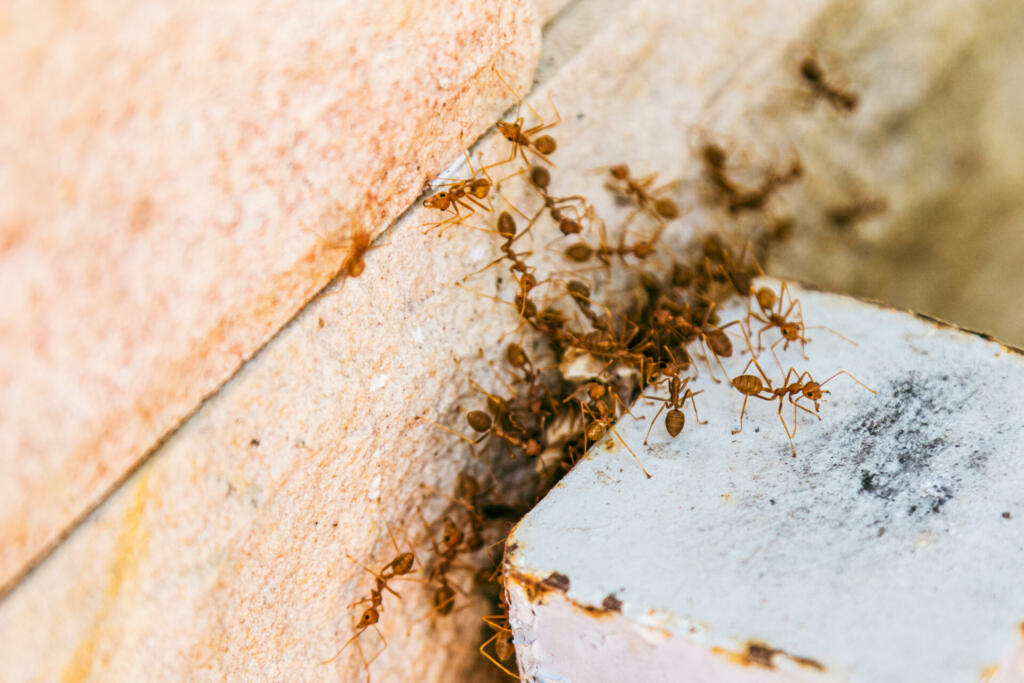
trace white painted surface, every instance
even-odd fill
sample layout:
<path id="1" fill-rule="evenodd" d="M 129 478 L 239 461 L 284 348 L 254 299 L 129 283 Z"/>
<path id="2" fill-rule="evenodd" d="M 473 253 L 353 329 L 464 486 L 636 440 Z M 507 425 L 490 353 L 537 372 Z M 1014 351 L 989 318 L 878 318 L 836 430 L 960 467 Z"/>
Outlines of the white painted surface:
<path id="1" fill-rule="evenodd" d="M 658 403 L 642 400 L 632 409 L 645 420 L 622 419 L 617 427 L 654 477 L 647 480 L 619 443 L 605 439 L 515 529 L 507 559 L 512 622 L 524 678 L 548 681 L 659 680 L 674 681 L 835 680 L 872 682 L 927 681 L 1024 680 L 1020 651 L 1024 603 L 1020 569 L 1024 564 L 1024 391 L 1024 356 L 990 341 L 907 314 L 840 296 L 797 290 L 808 326 L 827 325 L 860 344 L 855 347 L 823 329 L 811 329 L 806 362 L 793 347 L 779 358 L 821 380 L 844 368 L 879 392 L 876 397 L 843 375 L 828 384 L 820 422 L 801 412 L 793 458 L 774 403 L 750 400 L 743 433 L 733 435 L 743 397 L 727 384 L 712 384 L 705 368 L 693 384 L 704 425 L 695 425 L 689 406 L 684 431 L 672 441 L 659 423 L 646 448 L 641 443 Z M 774 667 L 743 665 L 720 650 L 743 652 L 752 641 L 821 663 L 823 673 L 778 654 L 770 660 Z M 568 592 L 547 591 L 531 601 L 522 586 L 556 571 L 570 578 Z M 600 607 L 609 594 L 622 601 L 621 613 L 586 613 L 580 606 Z M 760 362 L 776 386 L 782 373 L 766 351 Z M 731 377 L 740 373 L 750 356 L 746 353 L 725 361 Z M 736 300 L 722 317 L 731 320 L 746 307 Z"/>

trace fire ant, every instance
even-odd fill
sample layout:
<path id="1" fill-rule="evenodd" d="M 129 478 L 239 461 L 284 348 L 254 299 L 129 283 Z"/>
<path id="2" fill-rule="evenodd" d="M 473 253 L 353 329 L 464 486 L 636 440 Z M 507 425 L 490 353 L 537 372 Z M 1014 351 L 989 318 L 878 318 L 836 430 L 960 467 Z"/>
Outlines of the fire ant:
<path id="1" fill-rule="evenodd" d="M 757 361 L 748 336 L 747 340 L 752 356 L 744 370 L 744 374 L 751 364 L 757 367 L 760 377 L 756 375 L 741 374 L 732 380 L 732 386 L 744 396 L 739 428 L 732 431 L 733 435 L 740 433 L 743 428 L 743 418 L 748 399 L 752 397 L 767 401 L 779 400 L 778 415 L 791 444 L 792 456 L 796 458 L 796 451 L 793 439 L 797 426 L 798 408 L 814 416 L 820 421 L 819 403 L 825 393 L 832 393 L 821 388 L 839 375 L 845 374 L 873 394 L 878 394 L 846 370 L 840 370 L 822 382 L 816 382 L 808 371 L 798 373 L 792 366 L 784 377 L 782 386 L 774 388 Z M 794 407 L 794 429 L 790 431 L 782 415 L 783 399 L 787 399 Z M 808 399 L 814 403 L 814 411 L 799 403 L 800 399 Z"/>
<path id="2" fill-rule="evenodd" d="M 547 210 L 551 218 L 558 226 L 563 236 L 580 233 L 583 229 L 577 217 L 573 218 L 565 215 L 564 211 L 570 203 L 575 202 L 586 205 L 586 198 L 576 195 L 565 197 L 552 197 L 548 190 L 551 178 L 548 170 L 539 166 L 535 166 L 530 169 L 529 175 L 531 183 L 541 196 L 544 204 L 531 221 L 531 225 L 543 211 Z"/>
<path id="3" fill-rule="evenodd" d="M 630 200 L 641 210 L 647 213 L 660 223 L 678 218 L 681 212 L 677 203 L 670 198 L 658 195 L 676 184 L 674 181 L 656 188 L 651 188 L 658 174 L 654 173 L 642 178 L 636 178 L 632 176 L 629 167 L 625 164 L 613 165 L 609 170 L 612 179 L 607 186 L 616 194 Z"/>
<path id="4" fill-rule="evenodd" d="M 354 626 L 354 633 L 332 657 L 322 662 L 323 665 L 331 664 L 353 641 L 358 639 L 366 629 L 372 626 L 383 643 L 382 649 L 368 661 L 363 659 L 364 668 L 369 676 L 368 668 L 387 645 L 387 641 L 377 626 L 383 607 L 383 594 L 385 590 L 400 599 L 400 595 L 387 584 L 396 577 L 404 576 L 412 572 L 414 565 L 417 560 L 414 552 L 402 552 L 393 533 L 385 520 L 385 526 L 398 554 L 378 573 L 359 563 L 346 553 L 349 559 L 375 578 L 375 585 L 368 596 L 350 603 L 349 608 L 362 604 L 369 603 L 368 607 L 364 610 Z"/>
<path id="5" fill-rule="evenodd" d="M 686 388 L 692 377 L 681 379 L 677 376 L 671 376 L 668 380 L 669 398 L 662 398 L 653 396 L 643 395 L 643 398 L 662 401 L 662 405 L 652 419 L 651 424 L 643 442 L 646 445 L 653 426 L 666 407 L 670 407 L 665 419 L 665 427 L 670 436 L 674 438 L 680 433 L 685 424 L 685 416 L 682 410 L 685 400 L 690 399 L 698 424 L 706 424 L 706 421 L 700 421 L 694 397 L 704 391 L 702 390 L 695 392 Z"/>
<path id="6" fill-rule="evenodd" d="M 423 206 L 445 212 L 451 210 L 454 215 L 440 222 L 425 224 L 428 228 L 423 232 L 428 233 L 436 228 L 440 228 L 439 237 L 452 225 L 461 223 L 475 212 L 474 206 L 490 213 L 494 210 L 490 201 L 484 202 L 488 197 L 494 182 L 487 170 L 493 166 L 481 166 L 480 171 L 484 177 L 477 177 L 477 172 L 473 167 L 468 151 L 464 149 L 464 155 L 471 174 L 468 179 L 444 179 L 441 184 L 445 189 L 423 200 Z M 469 212 L 464 214 L 460 211 L 460 207 Z"/>
<path id="7" fill-rule="evenodd" d="M 808 56 L 801 60 L 799 67 L 800 75 L 810 88 L 814 95 L 823 99 L 839 111 L 846 113 L 851 113 L 856 109 L 859 103 L 859 95 L 855 92 L 844 89 L 830 82 L 826 75 L 822 66 L 816 57 Z"/>
<path id="8" fill-rule="evenodd" d="M 807 359 L 805 347 L 808 340 L 805 335 L 806 329 L 824 329 L 857 347 L 855 342 L 825 326 L 815 326 L 808 328 L 803 321 L 802 305 L 798 299 L 793 298 L 786 283 L 782 282 L 777 296 L 770 288 L 762 287 L 756 290 L 752 296 L 760 308 L 761 314 L 752 311 L 748 305 L 747 324 L 749 328 L 751 318 L 764 324 L 757 334 L 758 350 L 764 349 L 761 340 L 763 332 L 777 327 L 782 337 L 771 345 L 772 352 L 779 343 L 783 343 L 783 351 L 788 350 L 789 344 L 800 341 L 803 358 Z M 782 309 L 788 296 L 790 303 L 784 314 Z M 797 311 L 797 318 L 789 319 L 795 307 Z"/>
<path id="9" fill-rule="evenodd" d="M 555 139 L 547 134 L 535 137 L 539 133 L 554 127 L 561 121 L 560 115 L 553 102 L 549 100 L 557 118 L 552 123 L 545 123 L 539 113 L 512 88 L 495 68 L 495 73 L 505 86 L 517 100 L 516 117 L 513 122 L 498 121 L 496 125 L 499 133 L 512 143 L 511 155 L 501 163 L 508 163 L 514 160 L 520 154 L 528 167 L 529 161 L 526 156 L 527 148 L 539 158 L 550 165 L 555 166 L 547 156 L 556 150 L 557 145 Z M 524 120 L 520 113 L 521 106 L 524 102 L 540 123 L 530 128 L 524 129 Z"/>
<path id="10" fill-rule="evenodd" d="M 511 663 L 515 654 L 511 630 L 508 626 L 508 618 L 506 613 L 495 615 L 482 616 L 483 622 L 496 632 L 479 646 L 480 653 L 505 673 L 520 681 L 520 676 L 508 668 L 505 663 Z M 494 656 L 486 651 L 486 647 L 493 642 Z"/>

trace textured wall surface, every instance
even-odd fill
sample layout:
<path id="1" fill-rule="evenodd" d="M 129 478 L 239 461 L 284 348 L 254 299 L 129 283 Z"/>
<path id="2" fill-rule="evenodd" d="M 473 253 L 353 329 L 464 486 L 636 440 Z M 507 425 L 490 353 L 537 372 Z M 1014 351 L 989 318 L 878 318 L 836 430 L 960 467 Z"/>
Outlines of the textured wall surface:
<path id="1" fill-rule="evenodd" d="M 337 3 L 275 1 L 218 5 L 127 0 L 117 3 L 22 3 L 5 10 L 0 58 L 7 93 L 0 114 L 0 285 L 7 297 L 0 318 L 0 590 L 108 492 L 146 453 L 248 358 L 336 273 L 355 234 L 377 235 L 420 193 L 423 182 L 457 154 L 460 134 L 473 141 L 512 100 L 490 68 L 497 65 L 518 85 L 527 84 L 539 50 L 539 22 L 530 5 L 521 3 Z"/>
<path id="2" fill-rule="evenodd" d="M 418 205 L 393 224 L 362 272 L 332 288 L 284 324 L 338 267 L 353 226 L 377 233 L 416 197 L 424 179 L 458 156 L 458 131 L 469 144 L 511 100 L 487 67 L 494 59 L 521 87 L 536 59 L 539 16 L 549 17 L 531 103 L 549 118 L 552 101 L 561 111 L 553 186 L 563 195 L 583 192 L 603 211 L 615 211 L 601 190 L 600 166 L 624 161 L 678 183 L 676 198 L 689 212 L 667 239 L 685 243 L 696 231 L 731 228 L 732 218 L 697 206 L 704 183 L 694 140 L 723 141 L 738 174 L 785 162 L 797 148 L 809 172 L 768 212 L 796 216 L 795 259 L 812 260 L 813 237 L 827 206 L 848 200 L 857 184 L 829 189 L 852 172 L 907 180 L 911 166 L 899 166 L 913 146 L 882 153 L 876 131 L 904 130 L 949 63 L 944 49 L 982 39 L 970 5 L 945 5 L 928 13 L 915 6 L 829 1 L 792 11 L 791 3 L 544 2 L 536 14 L 527 4 L 427 6 L 406 16 L 403 3 L 377 5 L 366 14 L 318 5 L 302 12 L 237 10 L 265 22 L 251 61 L 271 75 L 251 82 L 227 67 L 210 67 L 186 99 L 149 84 L 142 91 L 176 112 L 168 135 L 151 107 L 137 130 L 70 117 L 68 141 L 53 135 L 48 148 L 5 138 L 0 177 L 19 189 L 0 197 L 1 276 L 17 302 L 3 312 L 3 576 L 11 577 L 257 348 L 261 349 L 0 603 L 0 666 L 5 680 L 213 679 L 356 680 L 362 668 L 354 648 L 327 667 L 322 664 L 352 633 L 353 601 L 373 580 L 345 554 L 377 567 L 392 558 L 385 521 L 421 552 L 427 547 L 415 508 L 426 503 L 422 483 L 445 490 L 470 458 L 464 445 L 413 419 L 418 414 L 461 426 L 461 413 L 479 400 L 452 362 L 457 357 L 481 383 L 498 381 L 476 353 L 494 356 L 503 335 L 517 327 L 513 309 L 452 285 L 495 257 L 494 236 L 456 228 L 442 238 L 421 234 L 421 223 L 438 218 Z M 482 663 L 477 651 L 483 605 L 444 618 L 430 615 L 428 596 L 418 585 L 400 586 L 401 600 L 389 599 L 380 625 L 388 644 L 371 669 L 376 680 L 462 680 Z M 810 101 L 795 66 L 823 37 L 860 23 L 862 61 L 849 79 L 863 96 L 851 117 Z M 154 59 L 64 58 L 66 92 L 100 110 L 115 98 L 75 75 L 81 62 L 117 83 L 142 83 Z M 30 128 L 50 80 L 31 79 L 45 49 L 4 42 L 0 62 L 17 72 L 33 105 L 7 105 L 2 114 Z M 237 17 L 191 35 L 178 57 L 205 64 L 254 28 Z M 152 11 L 89 14 L 112 37 L 122 21 L 146 21 L 155 55 L 174 55 Z M 552 227 L 538 225 L 525 243 L 556 269 Z M 467 284 L 483 294 L 512 298 L 510 283 L 488 271 Z M 507 142 L 491 135 L 474 150 L 490 161 L 507 155 Z M 132 162 L 136 138 L 159 142 L 162 158 Z M 822 39 L 822 61 L 840 71 L 846 54 Z M 901 71 L 891 67 L 904 44 L 921 57 Z M 203 9 L 185 7 L 186 24 L 205 26 Z M 220 155 L 223 126 L 240 151 Z M 359 641 L 369 657 L 380 645 L 372 631 Z M 77 31 L 20 20 L 40 37 L 51 30 Z M 25 438 L 53 446 L 26 458 Z M 511 180 L 502 190 L 512 201 L 527 202 Z M 60 183 L 50 165 L 72 154 Z M 298 44 L 323 55 L 323 62 L 292 52 Z M 247 103 L 242 116 L 224 112 L 225 103 Z M 91 159 L 90 174 L 74 174 L 77 159 Z M 893 51 L 871 60 L 870 40 Z M 44 396 L 43 409 L 30 410 L 27 396 Z"/>

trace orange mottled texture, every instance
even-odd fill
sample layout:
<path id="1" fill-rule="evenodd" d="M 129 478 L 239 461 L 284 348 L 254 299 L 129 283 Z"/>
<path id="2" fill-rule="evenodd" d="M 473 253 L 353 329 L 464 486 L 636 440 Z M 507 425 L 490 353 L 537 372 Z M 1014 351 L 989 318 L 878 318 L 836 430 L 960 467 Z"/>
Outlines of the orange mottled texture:
<path id="1" fill-rule="evenodd" d="M 0 120 L 0 372 L 0 593 L 18 576 L 291 317 L 338 269 L 353 230 L 381 231 L 417 197 L 425 181 L 458 155 L 460 131 L 469 144 L 512 100 L 489 67 L 496 64 L 517 88 L 527 85 L 539 53 L 539 20 L 531 4 L 508 1 L 431 0 L 364 3 L 291 0 L 211 3 L 114 0 L 68 3 L 45 0 L 10 4 L 0 11 L 0 73 L 4 73 Z"/>

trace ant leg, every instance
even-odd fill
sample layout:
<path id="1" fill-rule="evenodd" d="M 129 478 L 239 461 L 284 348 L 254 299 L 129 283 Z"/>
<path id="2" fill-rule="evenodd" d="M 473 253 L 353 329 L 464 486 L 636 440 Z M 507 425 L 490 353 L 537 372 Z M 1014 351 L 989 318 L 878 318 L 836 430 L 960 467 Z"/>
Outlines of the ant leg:
<path id="1" fill-rule="evenodd" d="M 517 680 L 521 680 L 519 676 L 507 668 L 494 657 L 485 650 L 486 646 L 493 642 L 501 635 L 501 631 L 494 634 L 480 646 L 479 651 L 485 657 L 505 673 L 511 676 Z"/>
<path id="2" fill-rule="evenodd" d="M 667 399 L 658 399 L 666 402 L 662 404 L 658 411 L 652 419 L 647 433 L 643 442 L 645 446 L 648 442 L 648 439 L 654 425 L 667 404 Z"/>
<path id="3" fill-rule="evenodd" d="M 740 419 L 740 424 L 738 429 L 732 430 L 732 434 L 739 434 L 743 429 L 743 420 L 747 403 L 749 399 L 749 395 L 745 395 L 743 403 L 741 410 Z"/>
<path id="4" fill-rule="evenodd" d="M 609 428 L 614 434 L 623 444 L 633 457 L 647 478 L 650 480 L 651 476 L 647 471 L 642 464 L 639 458 L 626 441 L 617 431 L 614 426 L 610 424 Z"/>
<path id="5" fill-rule="evenodd" d="M 793 442 L 793 438 L 786 424 L 782 415 L 783 403 L 780 396 L 779 401 L 778 417 L 783 426 L 791 445 L 792 453 L 792 457 L 796 457 L 796 453 L 795 446 Z"/>
<path id="6" fill-rule="evenodd" d="M 696 420 L 698 424 L 707 424 L 707 421 L 701 421 L 697 412 L 697 408 L 694 397 L 698 394 L 703 393 L 704 390 L 700 390 L 695 392 L 688 390 L 686 395 L 683 399 L 689 398 L 691 402 L 694 412 Z"/>

